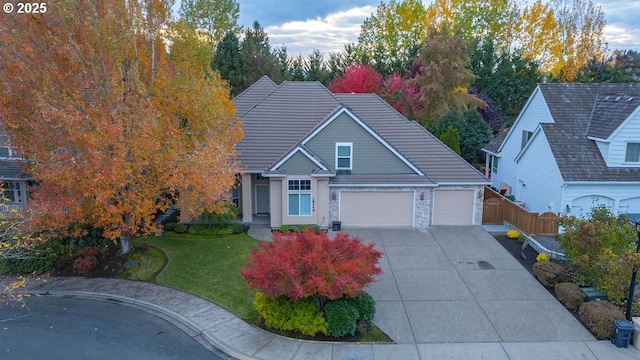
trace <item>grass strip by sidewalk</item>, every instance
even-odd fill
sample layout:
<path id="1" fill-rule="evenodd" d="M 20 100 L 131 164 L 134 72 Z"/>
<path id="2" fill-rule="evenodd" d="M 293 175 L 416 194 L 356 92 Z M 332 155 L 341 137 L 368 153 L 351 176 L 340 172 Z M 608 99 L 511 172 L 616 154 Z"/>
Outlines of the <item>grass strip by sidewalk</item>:
<path id="1" fill-rule="evenodd" d="M 162 250 L 168 256 L 168 262 L 165 268 L 156 276 L 156 282 L 160 285 L 170 287 L 196 295 L 220 305 L 243 319 L 252 319 L 258 316 L 253 306 L 252 302 L 256 292 L 247 288 L 245 280 L 240 273 L 240 269 L 246 266 L 246 260 L 252 249 L 257 248 L 259 242 L 245 234 L 231 235 L 220 237 L 184 234 L 177 234 L 173 232 L 165 232 L 161 237 L 148 237 L 136 239 L 136 245 L 140 245 L 145 242 Z"/>

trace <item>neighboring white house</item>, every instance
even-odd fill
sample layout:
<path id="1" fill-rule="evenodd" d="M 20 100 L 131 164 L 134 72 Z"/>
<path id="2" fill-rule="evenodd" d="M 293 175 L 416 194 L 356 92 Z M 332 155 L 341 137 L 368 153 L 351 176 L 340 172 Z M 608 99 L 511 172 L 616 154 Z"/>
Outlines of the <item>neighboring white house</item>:
<path id="1" fill-rule="evenodd" d="M 486 154 L 486 168 L 493 187 L 514 195 L 516 201 L 523 202 L 527 210 L 542 213 L 551 211 L 557 214 L 587 215 L 595 203 L 609 207 L 616 214 L 629 214 L 632 219 L 637 219 L 640 214 L 640 84 L 540 84 L 534 91 L 513 125 L 483 149 Z"/>

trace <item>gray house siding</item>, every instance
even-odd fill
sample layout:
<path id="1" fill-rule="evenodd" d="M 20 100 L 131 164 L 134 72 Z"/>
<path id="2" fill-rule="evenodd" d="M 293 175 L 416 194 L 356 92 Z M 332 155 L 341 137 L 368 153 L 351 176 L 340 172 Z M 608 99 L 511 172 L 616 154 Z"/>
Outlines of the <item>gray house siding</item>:
<path id="1" fill-rule="evenodd" d="M 288 175 L 309 175 L 313 170 L 318 168 L 318 166 L 306 156 L 300 152 L 296 152 L 294 155 L 289 158 L 286 162 L 279 166 L 278 170 L 286 170 Z"/>
<path id="2" fill-rule="evenodd" d="M 347 114 L 345 113 L 340 115 L 306 144 L 313 152 L 322 158 L 328 163 L 335 167 L 335 151 L 336 143 L 340 142 L 345 143 L 353 143 L 352 166 L 352 173 L 375 174 L 410 174 L 414 173 L 409 167 Z"/>

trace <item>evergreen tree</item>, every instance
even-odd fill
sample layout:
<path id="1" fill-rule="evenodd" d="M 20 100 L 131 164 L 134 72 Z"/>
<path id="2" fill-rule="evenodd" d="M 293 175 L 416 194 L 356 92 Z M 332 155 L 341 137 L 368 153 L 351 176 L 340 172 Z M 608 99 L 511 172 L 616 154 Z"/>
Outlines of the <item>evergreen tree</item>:
<path id="1" fill-rule="evenodd" d="M 241 61 L 242 61 L 238 39 L 233 31 L 228 31 L 223 39 L 217 46 L 211 64 L 211 68 L 219 73 L 222 79 L 227 81 L 231 90 L 231 97 L 239 94 L 241 86 Z"/>
<path id="2" fill-rule="evenodd" d="M 253 26 L 245 31 L 244 38 L 241 47 L 242 69 L 242 91 L 260 78 L 265 75 L 273 78 L 277 68 L 278 60 L 271 50 L 268 36 L 258 21 L 254 21 Z"/>
<path id="3" fill-rule="evenodd" d="M 451 125 L 450 124 L 444 132 L 440 132 L 435 136 L 446 145 L 454 152 L 459 155 L 461 154 L 460 143 L 460 139 L 459 135 L 458 130 Z"/>

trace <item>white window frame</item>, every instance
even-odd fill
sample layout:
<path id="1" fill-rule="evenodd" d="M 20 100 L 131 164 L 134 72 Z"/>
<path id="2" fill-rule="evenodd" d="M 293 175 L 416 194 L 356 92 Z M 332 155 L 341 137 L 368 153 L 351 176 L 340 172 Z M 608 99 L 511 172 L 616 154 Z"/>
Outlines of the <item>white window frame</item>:
<path id="1" fill-rule="evenodd" d="M 311 216 L 313 212 L 312 185 L 312 181 L 309 179 L 291 179 L 287 181 L 288 196 L 287 194 L 287 215 L 291 217 L 298 217 Z M 291 195 L 297 195 L 298 199 L 297 214 L 293 214 L 290 206 L 291 200 Z M 309 202 L 308 205 L 308 213 L 302 213 L 301 211 L 303 207 L 302 202 L 303 196 L 300 195 L 308 195 Z"/>
<path id="2" fill-rule="evenodd" d="M 499 160 L 500 158 L 494 155 L 492 155 L 491 158 L 491 174 L 498 174 L 499 166 Z"/>
<path id="3" fill-rule="evenodd" d="M 633 164 L 637 164 L 640 163 L 640 152 L 638 155 L 635 159 L 629 159 L 629 155 L 630 145 L 634 145 L 634 146 L 638 147 L 637 151 L 640 151 L 640 143 L 636 142 L 628 142 L 626 146 L 625 153 L 625 163 Z"/>
<path id="4" fill-rule="evenodd" d="M 521 149 L 522 150 L 533 136 L 533 132 L 525 130 L 522 130 Z"/>
<path id="5" fill-rule="evenodd" d="M 353 143 L 349 142 L 338 142 L 337 144 L 336 142 L 335 153 L 335 165 L 337 170 L 352 170 L 353 164 Z M 348 147 L 349 149 L 349 156 L 340 156 L 338 151 L 340 147 Z M 339 160 L 342 159 L 349 159 L 349 167 L 339 166 Z"/>
<path id="6" fill-rule="evenodd" d="M 2 202 L 9 204 L 20 205 L 24 204 L 23 192 L 22 183 L 15 181 L 5 181 L 0 183 L 0 188 L 2 191 Z M 11 194 L 11 196 L 8 195 Z"/>

